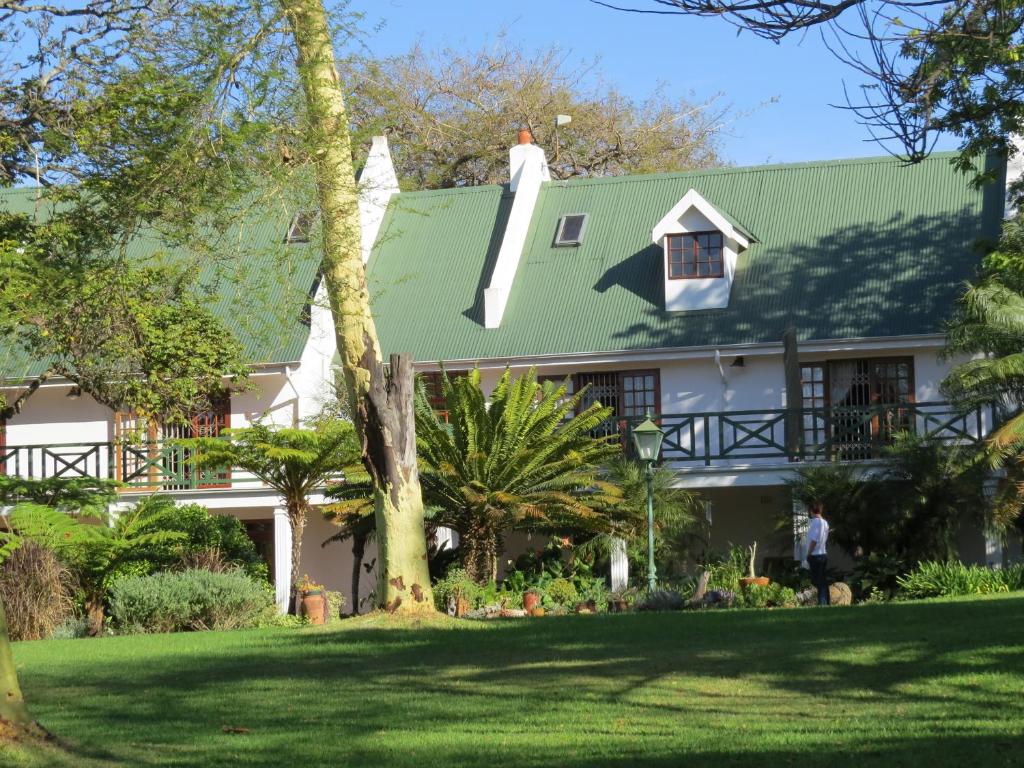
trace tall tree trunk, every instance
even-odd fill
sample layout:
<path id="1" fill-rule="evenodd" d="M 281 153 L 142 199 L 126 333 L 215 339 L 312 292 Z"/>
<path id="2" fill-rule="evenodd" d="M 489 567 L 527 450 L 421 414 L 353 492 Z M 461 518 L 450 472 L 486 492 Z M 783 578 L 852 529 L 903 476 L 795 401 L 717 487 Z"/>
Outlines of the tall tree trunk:
<path id="1" fill-rule="evenodd" d="M 0 741 L 19 732 L 30 730 L 34 727 L 21 693 L 13 660 L 7 629 L 5 613 L 2 604 L 0 604 Z"/>
<path id="2" fill-rule="evenodd" d="M 419 613 L 434 611 L 428 569 L 422 497 L 416 464 L 411 360 L 393 357 L 390 373 L 385 370 L 371 311 L 361 253 L 358 202 L 347 118 L 327 19 L 322 0 L 278 0 L 290 23 L 296 46 L 298 69 L 306 102 L 308 147 L 314 157 L 323 235 L 326 288 L 336 326 L 337 341 L 358 434 L 362 443 L 363 461 L 374 483 L 379 560 L 377 605 L 392 612 Z"/>
<path id="3" fill-rule="evenodd" d="M 291 563 L 290 612 L 295 615 L 299 615 L 299 597 L 297 587 L 300 577 L 302 539 L 306 522 L 306 516 L 305 499 L 301 500 L 287 500 L 287 506 L 289 522 L 291 529 Z"/>

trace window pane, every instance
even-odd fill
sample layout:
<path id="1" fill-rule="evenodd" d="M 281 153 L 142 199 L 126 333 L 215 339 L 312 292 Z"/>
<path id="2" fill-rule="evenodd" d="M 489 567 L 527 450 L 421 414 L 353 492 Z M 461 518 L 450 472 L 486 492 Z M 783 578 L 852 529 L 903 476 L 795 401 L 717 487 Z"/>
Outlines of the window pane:
<path id="1" fill-rule="evenodd" d="M 633 377 L 627 375 L 624 379 L 624 390 L 628 392 L 632 391 L 634 388 L 634 384 Z"/>
<path id="2" fill-rule="evenodd" d="M 560 240 L 566 242 L 579 241 L 585 217 L 583 215 L 565 216 L 563 222 L 562 232 Z"/>
<path id="3" fill-rule="evenodd" d="M 644 385 L 646 389 L 653 390 L 654 386 L 654 379 L 653 375 L 647 375 L 644 380 Z"/>

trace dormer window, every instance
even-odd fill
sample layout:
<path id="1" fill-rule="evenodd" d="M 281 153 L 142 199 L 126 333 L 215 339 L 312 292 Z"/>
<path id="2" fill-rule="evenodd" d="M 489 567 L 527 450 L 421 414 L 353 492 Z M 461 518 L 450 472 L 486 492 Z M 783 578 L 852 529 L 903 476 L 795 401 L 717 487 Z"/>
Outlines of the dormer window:
<path id="1" fill-rule="evenodd" d="M 667 265 L 668 279 L 684 279 L 717 278 L 724 276 L 723 237 L 720 232 L 719 231 L 666 235 Z"/>
<path id="2" fill-rule="evenodd" d="M 652 241 L 664 252 L 663 280 L 666 312 L 679 312 L 724 308 L 728 306 L 737 269 L 737 256 L 751 245 L 752 236 L 730 215 L 714 206 L 694 189 L 690 189 L 658 222 L 652 230 Z"/>

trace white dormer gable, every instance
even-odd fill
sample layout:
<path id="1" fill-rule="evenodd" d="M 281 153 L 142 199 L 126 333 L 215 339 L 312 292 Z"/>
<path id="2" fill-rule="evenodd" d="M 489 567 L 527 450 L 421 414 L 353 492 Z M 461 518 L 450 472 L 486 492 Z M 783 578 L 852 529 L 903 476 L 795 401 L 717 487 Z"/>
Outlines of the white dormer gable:
<path id="1" fill-rule="evenodd" d="M 681 311 L 724 308 L 728 306 L 738 253 L 750 246 L 750 238 L 695 190 L 691 188 L 683 197 L 655 226 L 652 232 L 652 240 L 662 249 L 662 267 L 666 311 Z"/>

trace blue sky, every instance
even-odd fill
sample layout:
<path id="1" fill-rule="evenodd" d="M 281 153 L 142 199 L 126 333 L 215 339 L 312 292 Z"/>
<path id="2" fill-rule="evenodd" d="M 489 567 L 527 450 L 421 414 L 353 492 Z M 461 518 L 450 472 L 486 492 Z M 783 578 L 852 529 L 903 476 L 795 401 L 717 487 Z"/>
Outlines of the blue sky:
<path id="1" fill-rule="evenodd" d="M 570 59 L 589 60 L 598 55 L 603 76 L 638 99 L 650 93 L 658 83 L 664 83 L 670 95 L 702 101 L 718 93 L 739 112 L 723 142 L 723 157 L 736 164 L 744 165 L 877 155 L 883 152 L 850 112 L 828 106 L 844 103 L 843 80 L 854 89 L 861 78 L 830 55 L 816 32 L 775 45 L 745 32 L 738 36 L 734 27 L 718 19 L 627 14 L 606 9 L 584 0 L 352 0 L 349 8 L 365 12 L 366 29 L 371 30 L 366 43 L 375 55 L 384 56 L 406 51 L 416 40 L 431 48 L 447 45 L 477 47 L 483 39 L 493 39 L 503 28 L 529 51 L 555 43 L 572 53 Z M 944 138 L 938 149 L 954 149 L 956 141 Z M 631 0 L 634 6 L 648 5 L 648 0 Z"/>

